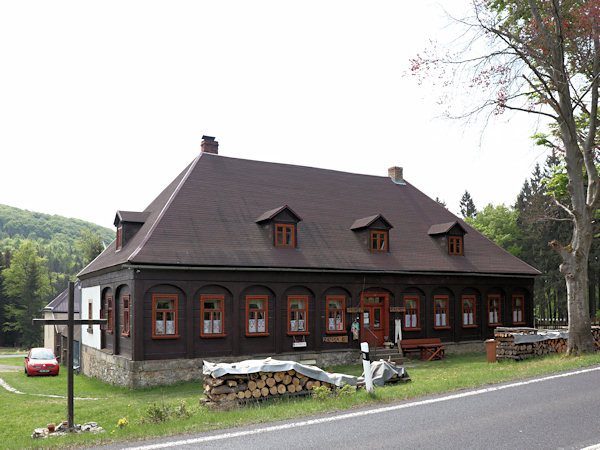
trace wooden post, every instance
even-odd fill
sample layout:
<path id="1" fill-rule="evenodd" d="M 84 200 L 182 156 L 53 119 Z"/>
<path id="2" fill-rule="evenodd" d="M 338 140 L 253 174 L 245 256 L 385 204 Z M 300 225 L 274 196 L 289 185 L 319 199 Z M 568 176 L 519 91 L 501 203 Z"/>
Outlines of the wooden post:
<path id="1" fill-rule="evenodd" d="M 67 412 L 68 429 L 71 433 L 74 429 L 74 393 L 73 366 L 74 334 L 74 284 L 71 280 L 68 285 L 68 362 L 68 392 L 67 399 L 68 397 Z"/>
<path id="2" fill-rule="evenodd" d="M 99 324 L 102 325 L 107 323 L 107 319 L 74 319 L 74 283 L 69 281 L 68 290 L 68 312 L 67 319 L 32 319 L 32 324 L 51 325 L 67 325 L 68 329 L 67 333 L 68 339 L 67 367 L 68 369 L 67 405 L 67 413 L 68 431 L 74 431 L 74 381 L 73 376 L 74 372 L 73 367 L 74 339 L 74 326 Z"/>

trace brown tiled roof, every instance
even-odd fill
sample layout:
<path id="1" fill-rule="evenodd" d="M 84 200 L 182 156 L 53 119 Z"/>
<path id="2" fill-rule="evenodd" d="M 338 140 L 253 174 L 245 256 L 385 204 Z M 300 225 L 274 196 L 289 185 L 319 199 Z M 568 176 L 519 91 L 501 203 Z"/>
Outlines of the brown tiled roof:
<path id="1" fill-rule="evenodd" d="M 461 224 L 458 220 L 454 221 L 445 223 L 437 224 L 432 225 L 429 229 L 428 232 L 429 235 L 435 235 L 444 234 L 448 232 L 455 226 L 460 227 L 463 231 L 468 232 Z"/>
<path id="2" fill-rule="evenodd" d="M 140 264 L 227 267 L 326 269 L 366 271 L 437 272 L 536 275 L 538 271 L 501 248 L 407 182 L 404 186 L 392 182 L 388 176 L 370 176 L 299 166 L 245 160 L 204 153 L 198 156 L 144 211 L 148 216 L 140 231 L 115 253 L 115 241 L 78 275 L 85 277 L 98 271 L 125 263 Z M 273 210 L 273 205 L 289 205 L 303 220 L 297 224 L 297 248 L 276 248 L 266 229 L 255 221 Z M 389 231 L 390 253 L 371 252 L 358 235 L 349 228 L 357 219 L 382 215 L 394 227 Z M 435 237 L 429 235 L 431 227 L 437 224 L 458 224 L 468 233 L 464 238 L 464 256 L 450 256 Z"/>
<path id="3" fill-rule="evenodd" d="M 116 226 L 118 222 L 144 223 L 147 219 L 150 213 L 146 212 L 120 211 L 119 210 L 116 214 L 114 224 Z"/>
<path id="4" fill-rule="evenodd" d="M 356 230 L 367 227 L 371 226 L 374 222 L 380 219 L 386 224 L 388 228 L 394 228 L 380 213 L 375 215 L 369 216 L 364 218 L 358 219 L 351 225 L 350 230 Z"/>

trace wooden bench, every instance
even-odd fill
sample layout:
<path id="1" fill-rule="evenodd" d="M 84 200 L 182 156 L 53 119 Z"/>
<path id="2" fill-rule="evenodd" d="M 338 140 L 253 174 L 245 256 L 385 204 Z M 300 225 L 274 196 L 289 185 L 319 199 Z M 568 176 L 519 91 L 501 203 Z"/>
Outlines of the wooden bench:
<path id="1" fill-rule="evenodd" d="M 412 353 L 419 353 L 420 359 L 429 361 L 442 359 L 445 353 L 444 346 L 441 342 L 441 338 L 425 338 L 421 339 L 405 339 L 401 341 L 401 347 L 405 355 L 412 359 Z"/>

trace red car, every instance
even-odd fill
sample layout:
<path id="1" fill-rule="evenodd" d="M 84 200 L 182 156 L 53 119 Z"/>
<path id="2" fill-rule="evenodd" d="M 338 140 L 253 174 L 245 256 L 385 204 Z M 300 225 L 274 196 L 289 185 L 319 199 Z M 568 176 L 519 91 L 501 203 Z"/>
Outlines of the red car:
<path id="1" fill-rule="evenodd" d="M 40 375 L 48 375 L 57 376 L 59 373 L 59 363 L 52 350 L 44 348 L 32 348 L 29 353 L 25 358 L 25 373 L 27 376 Z"/>

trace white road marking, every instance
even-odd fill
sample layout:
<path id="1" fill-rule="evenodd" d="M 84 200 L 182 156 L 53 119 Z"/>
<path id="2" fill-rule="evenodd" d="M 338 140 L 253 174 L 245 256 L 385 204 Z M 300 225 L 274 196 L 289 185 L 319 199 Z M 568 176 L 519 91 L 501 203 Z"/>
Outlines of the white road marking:
<path id="1" fill-rule="evenodd" d="M 527 385 L 591 372 L 600 371 L 600 366 L 594 368 L 582 369 L 577 371 L 552 375 L 544 377 L 497 386 L 493 386 L 466 392 L 462 392 L 441 397 L 417 401 L 391 406 L 356 412 L 343 414 L 329 417 L 307 420 L 299 422 L 265 427 L 252 430 L 233 432 L 215 435 L 150 445 L 129 448 L 132 450 L 146 450 L 177 447 L 185 445 L 199 444 L 204 442 L 215 441 L 264 433 L 321 424 L 331 422 L 364 416 L 389 412 L 419 406 L 431 404 L 483 394 Z M 590 447 L 590 449 L 595 449 L 598 447 Z"/>

